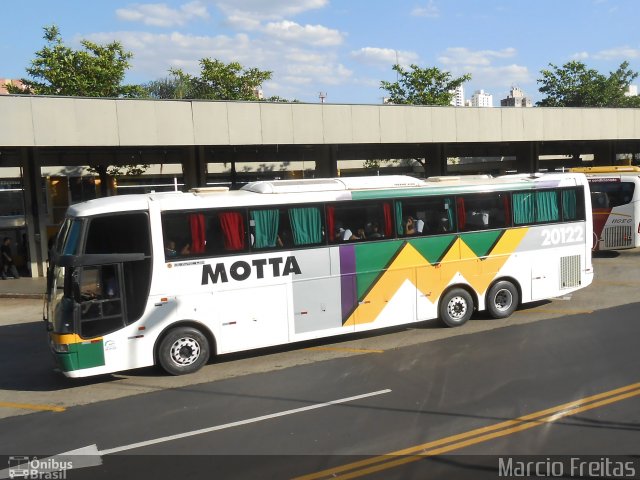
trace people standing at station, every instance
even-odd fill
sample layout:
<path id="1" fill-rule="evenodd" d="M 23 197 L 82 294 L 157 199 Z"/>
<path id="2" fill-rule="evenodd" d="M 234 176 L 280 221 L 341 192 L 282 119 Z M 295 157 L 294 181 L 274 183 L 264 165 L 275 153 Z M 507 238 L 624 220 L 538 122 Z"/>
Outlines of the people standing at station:
<path id="1" fill-rule="evenodd" d="M 2 244 L 0 248 L 0 255 L 2 258 L 2 274 L 1 278 L 5 280 L 9 274 L 16 279 L 20 278 L 16 267 L 13 260 L 13 255 L 11 249 L 11 239 L 8 237 L 4 237 Z"/>

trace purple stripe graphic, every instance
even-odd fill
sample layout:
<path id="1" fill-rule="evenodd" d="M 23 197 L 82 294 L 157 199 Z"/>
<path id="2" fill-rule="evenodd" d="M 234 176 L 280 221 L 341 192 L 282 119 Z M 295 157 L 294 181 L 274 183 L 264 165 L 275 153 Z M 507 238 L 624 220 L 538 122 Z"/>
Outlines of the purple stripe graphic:
<path id="1" fill-rule="evenodd" d="M 356 276 L 355 245 L 339 246 L 341 283 L 341 302 L 343 323 L 348 319 L 348 315 L 355 309 L 357 300 L 356 291 Z"/>

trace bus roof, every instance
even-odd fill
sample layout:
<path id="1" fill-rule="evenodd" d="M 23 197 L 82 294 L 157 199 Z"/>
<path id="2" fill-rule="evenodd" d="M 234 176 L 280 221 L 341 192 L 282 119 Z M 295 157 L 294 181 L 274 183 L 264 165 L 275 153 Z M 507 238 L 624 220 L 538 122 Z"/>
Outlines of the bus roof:
<path id="1" fill-rule="evenodd" d="M 583 174 L 561 173 L 541 173 L 536 175 L 521 174 L 493 177 L 486 175 L 435 177 L 420 179 L 408 176 L 378 176 L 314 179 L 261 181 L 249 183 L 241 189 L 230 191 L 225 188 L 201 188 L 190 191 L 124 195 L 96 199 L 70 206 L 68 210 L 68 216 L 89 216 L 116 212 L 148 210 L 151 203 L 156 204 L 162 210 L 195 210 L 205 208 L 229 208 L 256 205 L 289 204 L 313 202 L 329 202 L 341 200 L 387 198 L 411 196 L 481 192 L 514 190 L 586 184 L 586 178 L 582 183 L 575 180 Z"/>

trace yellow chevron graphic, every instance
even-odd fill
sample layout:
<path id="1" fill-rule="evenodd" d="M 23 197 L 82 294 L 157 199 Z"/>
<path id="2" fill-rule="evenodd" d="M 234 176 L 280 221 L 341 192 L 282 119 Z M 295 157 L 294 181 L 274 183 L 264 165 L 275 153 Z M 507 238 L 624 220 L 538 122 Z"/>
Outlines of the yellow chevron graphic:
<path id="1" fill-rule="evenodd" d="M 462 239 L 458 238 L 438 265 L 432 265 L 410 244 L 405 244 L 392 263 L 343 325 L 350 326 L 374 322 L 386 304 L 395 294 L 404 282 L 409 281 L 429 299 L 437 299 L 459 273 L 480 296 L 484 294 L 490 284 L 529 230 L 528 228 L 506 230 L 488 256 L 481 261 Z"/>

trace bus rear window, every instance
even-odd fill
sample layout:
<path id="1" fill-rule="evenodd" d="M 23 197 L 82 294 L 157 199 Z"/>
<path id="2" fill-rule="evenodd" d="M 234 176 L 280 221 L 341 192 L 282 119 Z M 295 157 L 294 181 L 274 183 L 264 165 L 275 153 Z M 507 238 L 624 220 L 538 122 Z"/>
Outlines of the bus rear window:
<path id="1" fill-rule="evenodd" d="M 593 208 L 611 208 L 630 203 L 633 198 L 635 188 L 635 184 L 631 182 L 610 180 L 612 181 L 590 181 L 589 183 L 591 192 Z"/>

